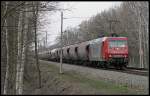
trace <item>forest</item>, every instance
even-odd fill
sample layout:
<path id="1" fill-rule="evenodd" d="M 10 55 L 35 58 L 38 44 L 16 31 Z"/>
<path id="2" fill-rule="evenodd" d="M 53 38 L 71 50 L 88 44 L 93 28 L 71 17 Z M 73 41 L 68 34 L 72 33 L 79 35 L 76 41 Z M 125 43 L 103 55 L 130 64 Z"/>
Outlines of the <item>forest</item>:
<path id="1" fill-rule="evenodd" d="M 1 92 L 5 94 L 22 94 L 23 90 L 23 79 L 25 78 L 29 78 L 30 70 L 32 70 L 33 69 L 29 69 L 32 65 L 29 63 L 33 60 L 30 58 L 36 56 L 36 64 L 35 66 L 33 65 L 38 74 L 39 78 L 39 87 L 41 87 L 40 80 L 41 80 L 40 71 L 38 60 L 38 35 L 37 30 L 40 28 L 36 26 L 42 26 L 38 19 L 40 19 L 39 14 L 43 12 L 49 11 L 60 10 L 55 8 L 58 6 L 57 2 L 38 2 L 34 1 L 30 2 L 24 1 L 2 1 L 1 4 Z"/>
<path id="2" fill-rule="evenodd" d="M 1 1 L 1 92 L 5 94 L 22 94 L 23 90 L 23 81 L 29 77 L 30 72 L 30 68 L 34 66 L 38 74 L 39 79 L 39 83 L 38 87 L 41 87 L 40 80 L 41 76 L 40 75 L 39 61 L 38 54 L 39 50 L 43 49 L 43 46 L 39 46 L 38 36 L 44 33 L 38 33 L 37 30 L 39 30 L 42 24 L 39 20 L 43 17 L 39 15 L 47 11 L 55 12 L 56 11 L 60 11 L 59 7 L 59 2 L 38 1 L 38 2 L 34 1 L 28 2 L 30 1 Z M 63 33 L 63 46 L 64 46 L 94 39 L 105 36 L 111 36 L 111 33 L 115 33 L 122 37 L 128 37 L 129 55 L 129 59 L 130 61 L 129 66 L 136 67 L 149 68 L 149 28 L 148 30 L 149 22 L 149 7 L 148 2 L 124 2 L 119 6 L 104 11 L 92 17 L 88 20 L 82 21 L 79 27 L 70 28 L 66 29 Z M 48 47 L 42 51 L 60 47 L 61 43 L 61 36 L 59 35 L 56 39 L 56 43 L 53 45 Z M 29 64 L 34 56 L 36 60 L 36 65 Z"/>

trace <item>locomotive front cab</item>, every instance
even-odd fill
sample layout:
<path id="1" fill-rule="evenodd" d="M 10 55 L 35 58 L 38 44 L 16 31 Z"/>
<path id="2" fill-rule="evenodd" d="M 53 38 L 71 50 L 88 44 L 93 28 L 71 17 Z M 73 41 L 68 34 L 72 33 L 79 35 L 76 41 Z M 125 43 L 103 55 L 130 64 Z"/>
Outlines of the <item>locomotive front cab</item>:
<path id="1" fill-rule="evenodd" d="M 108 49 L 107 58 L 110 63 L 119 64 L 124 64 L 126 66 L 128 62 L 128 49 L 127 38 L 125 37 L 112 37 L 108 38 Z"/>

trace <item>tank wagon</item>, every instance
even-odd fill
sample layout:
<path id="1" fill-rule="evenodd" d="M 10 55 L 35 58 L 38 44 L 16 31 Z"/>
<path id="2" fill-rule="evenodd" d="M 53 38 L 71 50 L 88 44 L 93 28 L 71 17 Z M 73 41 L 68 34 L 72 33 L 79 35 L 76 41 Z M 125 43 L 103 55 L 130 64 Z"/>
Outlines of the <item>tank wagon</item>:
<path id="1" fill-rule="evenodd" d="M 100 38 L 84 42 L 77 44 L 67 46 L 62 48 L 63 62 L 79 64 L 83 64 L 93 66 L 109 68 L 111 66 L 112 66 L 118 69 L 121 69 L 127 66 L 128 62 L 128 50 L 127 37 L 103 37 L 101 38 Z M 57 61 L 59 61 L 60 57 L 60 48 L 58 48 L 50 51 L 50 57 L 49 55 L 50 60 Z"/>

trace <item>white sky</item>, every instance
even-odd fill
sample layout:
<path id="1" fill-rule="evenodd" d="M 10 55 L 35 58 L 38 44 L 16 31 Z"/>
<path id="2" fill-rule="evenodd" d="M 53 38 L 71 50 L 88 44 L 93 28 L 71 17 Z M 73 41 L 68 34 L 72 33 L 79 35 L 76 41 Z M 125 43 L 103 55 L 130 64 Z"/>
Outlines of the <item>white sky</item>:
<path id="1" fill-rule="evenodd" d="M 90 16 L 91 17 L 97 14 L 98 13 L 103 12 L 101 11 L 106 10 L 114 6 L 118 6 L 121 2 L 104 2 L 100 1 L 102 2 L 61 2 L 60 5 L 64 8 L 70 8 L 70 6 L 72 10 L 70 11 L 64 11 L 64 18 L 69 18 L 71 19 L 64 19 L 63 22 L 64 22 L 63 25 L 63 30 L 64 30 L 68 27 L 76 27 L 84 20 L 88 20 Z M 57 12 L 52 14 L 51 12 L 47 12 L 45 16 L 44 14 L 44 17 L 46 21 L 47 22 L 52 24 L 45 24 L 42 30 L 48 32 L 48 45 L 51 45 L 55 43 L 55 39 L 58 34 L 60 33 L 61 25 L 61 16 L 60 12 Z M 80 18 L 71 18 L 72 17 L 82 17 Z"/>

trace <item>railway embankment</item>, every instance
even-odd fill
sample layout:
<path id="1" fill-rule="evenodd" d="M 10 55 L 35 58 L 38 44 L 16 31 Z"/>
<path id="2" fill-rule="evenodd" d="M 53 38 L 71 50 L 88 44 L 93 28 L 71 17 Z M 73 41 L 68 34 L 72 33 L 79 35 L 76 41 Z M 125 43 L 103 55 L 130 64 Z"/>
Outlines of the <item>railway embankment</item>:
<path id="1" fill-rule="evenodd" d="M 38 77 L 33 75 L 34 73 L 29 75 L 32 75 L 33 77 L 31 83 L 28 83 L 28 86 L 25 87 L 25 91 L 24 94 L 55 94 L 53 95 L 58 94 L 148 94 L 148 90 L 145 88 L 142 87 L 144 86 L 134 87 L 135 86 L 130 87 L 123 83 L 121 85 L 117 80 L 115 84 L 112 78 L 117 79 L 117 76 L 111 75 L 113 74 L 110 70 L 110 73 L 106 73 L 105 71 L 107 70 L 102 70 L 96 69 L 73 65 L 63 64 L 63 74 L 60 74 L 59 71 L 59 63 L 46 61 L 40 60 L 40 66 L 42 78 L 42 87 L 40 88 L 33 87 L 33 86 L 38 84 L 38 82 L 35 82 L 36 77 L 38 80 Z M 123 76 L 128 74 L 123 74 L 125 75 L 119 75 L 122 81 L 122 79 L 123 79 L 128 81 L 130 76 L 126 77 L 126 79 L 124 79 L 125 77 Z M 148 82 L 146 77 L 139 77 L 140 78 L 142 78 L 142 80 L 145 80 L 145 83 Z M 108 79 L 109 76 L 111 76 L 112 77 Z M 116 73 L 116 75 L 118 74 L 120 73 Z M 102 76 L 101 74 L 103 74 L 103 78 Z M 136 77 L 134 78 L 138 78 L 138 77 Z"/>

